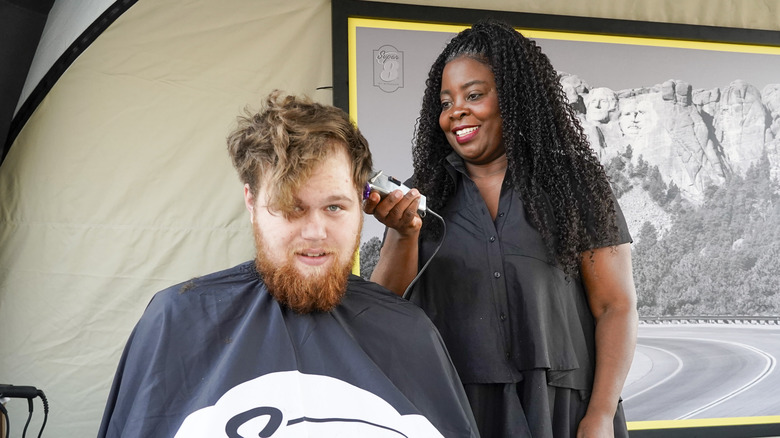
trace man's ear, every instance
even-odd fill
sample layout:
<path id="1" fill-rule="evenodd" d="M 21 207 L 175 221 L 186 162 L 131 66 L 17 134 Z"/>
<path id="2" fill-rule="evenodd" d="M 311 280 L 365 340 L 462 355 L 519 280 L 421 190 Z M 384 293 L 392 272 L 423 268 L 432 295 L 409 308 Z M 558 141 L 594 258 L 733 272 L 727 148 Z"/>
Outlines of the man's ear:
<path id="1" fill-rule="evenodd" d="M 244 194 L 245 206 L 250 214 L 250 222 L 254 224 L 254 214 L 255 198 L 248 183 L 246 184 L 244 186 Z"/>

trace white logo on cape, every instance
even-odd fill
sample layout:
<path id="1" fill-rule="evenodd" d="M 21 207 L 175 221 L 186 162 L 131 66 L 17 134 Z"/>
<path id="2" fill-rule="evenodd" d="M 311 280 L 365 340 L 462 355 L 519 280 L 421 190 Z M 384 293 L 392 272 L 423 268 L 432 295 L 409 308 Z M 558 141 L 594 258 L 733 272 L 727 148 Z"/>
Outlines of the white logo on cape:
<path id="1" fill-rule="evenodd" d="M 377 395 L 335 378 L 321 375 L 304 374 L 297 371 L 286 371 L 268 374 L 243 383 L 229 390 L 213 405 L 194 412 L 187 416 L 176 434 L 175 438 L 214 437 L 241 438 L 258 437 L 262 438 L 307 437 L 394 437 L 443 437 L 423 415 L 401 415 L 388 403 Z"/>

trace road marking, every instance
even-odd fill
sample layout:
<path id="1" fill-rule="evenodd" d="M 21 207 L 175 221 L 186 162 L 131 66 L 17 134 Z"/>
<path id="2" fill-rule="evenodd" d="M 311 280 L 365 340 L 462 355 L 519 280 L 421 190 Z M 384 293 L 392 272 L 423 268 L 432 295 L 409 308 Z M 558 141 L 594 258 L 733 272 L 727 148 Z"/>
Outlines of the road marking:
<path id="1" fill-rule="evenodd" d="M 630 396 L 622 399 L 624 403 L 629 400 L 646 392 L 655 388 L 671 379 L 675 376 L 681 371 L 683 366 L 683 362 L 679 356 L 672 352 L 668 350 L 662 348 L 651 346 L 639 344 L 643 347 L 660 351 L 669 355 L 673 357 L 677 362 L 677 368 L 669 375 L 665 378 L 649 387 Z M 649 338 L 642 338 L 645 339 L 651 339 Z"/>
<path id="2" fill-rule="evenodd" d="M 729 341 L 699 338 L 669 338 L 671 339 L 717 342 L 744 348 L 758 354 L 766 359 L 766 365 L 762 371 L 751 381 L 739 388 L 726 395 L 703 406 L 675 419 L 680 420 L 687 419 L 722 403 L 754 386 L 771 374 L 776 366 L 776 359 L 771 354 L 752 346 L 745 344 Z"/>

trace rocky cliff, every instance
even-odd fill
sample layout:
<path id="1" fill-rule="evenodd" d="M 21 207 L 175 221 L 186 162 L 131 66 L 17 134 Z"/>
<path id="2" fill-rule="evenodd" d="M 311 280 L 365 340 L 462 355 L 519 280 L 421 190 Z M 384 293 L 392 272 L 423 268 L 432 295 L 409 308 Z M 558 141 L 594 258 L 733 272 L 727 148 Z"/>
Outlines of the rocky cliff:
<path id="1" fill-rule="evenodd" d="M 724 88 L 694 89 L 692 85 L 680 80 L 670 80 L 654 86 L 622 90 L 613 90 L 606 88 L 592 88 L 577 76 L 561 73 L 561 81 L 570 102 L 574 107 L 593 146 L 603 163 L 625 153 L 630 145 L 630 160 L 644 159 L 650 166 L 657 166 L 665 182 L 678 186 L 682 197 L 695 204 L 700 203 L 708 186 L 720 186 L 732 173 L 742 174 L 765 153 L 771 163 L 774 177 L 780 176 L 780 84 L 770 84 L 760 91 L 746 81 L 736 80 Z"/>

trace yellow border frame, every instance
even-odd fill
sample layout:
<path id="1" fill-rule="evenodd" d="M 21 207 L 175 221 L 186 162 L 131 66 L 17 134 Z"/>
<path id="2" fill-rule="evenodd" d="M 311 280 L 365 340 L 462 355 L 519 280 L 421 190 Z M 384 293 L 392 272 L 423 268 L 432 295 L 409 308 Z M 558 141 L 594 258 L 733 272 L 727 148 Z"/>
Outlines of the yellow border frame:
<path id="1" fill-rule="evenodd" d="M 746 53 L 780 55 L 780 46 L 771 46 L 697 41 L 660 38 L 615 36 L 572 32 L 535 30 L 516 28 L 529 38 L 637 45 Z M 357 124 L 357 76 L 356 31 L 358 27 L 385 29 L 457 33 L 469 26 L 428 23 L 422 22 L 348 17 L 348 49 L 349 99 L 350 116 Z M 755 425 L 780 423 L 780 415 L 776 416 L 732 417 L 701 419 L 650 421 L 642 421 L 628 422 L 628 430 L 641 430 L 725 426 Z"/>
<path id="2" fill-rule="evenodd" d="M 641 421 L 628 422 L 628 430 L 676 429 L 681 428 L 708 427 L 721 426 L 741 426 L 750 425 L 773 424 L 780 423 L 780 416 L 758 416 L 754 417 L 727 417 L 699 419 L 673 420 Z"/>

